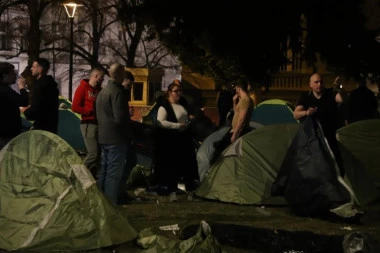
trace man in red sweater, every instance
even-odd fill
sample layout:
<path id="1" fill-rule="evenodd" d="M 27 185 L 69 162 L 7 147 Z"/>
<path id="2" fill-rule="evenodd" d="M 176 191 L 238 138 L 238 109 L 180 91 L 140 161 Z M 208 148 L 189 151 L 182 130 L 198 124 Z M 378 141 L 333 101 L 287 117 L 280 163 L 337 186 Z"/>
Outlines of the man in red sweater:
<path id="1" fill-rule="evenodd" d="M 98 128 L 97 121 L 95 115 L 95 110 L 94 105 L 96 97 L 101 89 L 101 85 L 103 81 L 104 77 L 104 71 L 98 68 L 95 68 L 91 71 L 89 79 L 82 79 L 80 83 L 75 92 L 72 104 L 72 110 L 77 113 L 81 114 L 81 123 L 80 128 L 83 136 L 87 151 L 87 155 L 84 161 L 85 166 L 89 169 L 95 179 L 98 172 L 100 153 L 100 149 L 98 143 Z"/>

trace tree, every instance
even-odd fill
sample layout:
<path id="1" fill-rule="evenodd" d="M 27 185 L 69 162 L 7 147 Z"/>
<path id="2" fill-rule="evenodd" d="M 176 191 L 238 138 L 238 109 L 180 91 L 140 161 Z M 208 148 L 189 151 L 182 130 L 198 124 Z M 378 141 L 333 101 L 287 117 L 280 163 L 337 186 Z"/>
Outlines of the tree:
<path id="1" fill-rule="evenodd" d="M 316 55 L 320 55 L 323 60 L 331 70 L 344 71 L 347 75 L 356 76 L 364 69 L 375 69 L 374 55 L 378 55 L 380 43 L 374 43 L 373 36 L 364 26 L 364 18 L 359 1 L 351 0 L 347 1 L 339 0 L 302 0 L 290 1 L 272 0 L 255 2 L 253 8 L 251 2 L 242 0 L 232 1 L 205 2 L 199 0 L 185 1 L 163 0 L 159 1 L 151 0 L 144 0 L 144 15 L 151 20 L 151 24 L 157 37 L 172 52 L 178 55 L 183 64 L 190 66 L 195 71 L 207 74 L 216 78 L 224 80 L 235 79 L 242 75 L 246 76 L 252 81 L 263 81 L 268 74 L 278 72 L 279 66 L 289 60 L 285 57 L 284 50 L 289 47 L 312 65 L 315 64 Z M 307 26 L 301 27 L 301 17 L 305 18 Z M 302 35 L 305 31 L 307 35 L 304 41 Z"/>
<path id="2" fill-rule="evenodd" d="M 29 58 L 29 66 L 33 60 L 38 58 L 40 53 L 41 35 L 40 24 L 40 20 L 44 12 L 47 8 L 53 1 L 49 0 L 0 0 L 0 15 L 7 9 L 11 7 L 16 6 L 22 5 L 26 6 L 29 14 L 29 29 L 26 35 L 26 40 L 28 44 L 26 48 L 26 52 Z"/>

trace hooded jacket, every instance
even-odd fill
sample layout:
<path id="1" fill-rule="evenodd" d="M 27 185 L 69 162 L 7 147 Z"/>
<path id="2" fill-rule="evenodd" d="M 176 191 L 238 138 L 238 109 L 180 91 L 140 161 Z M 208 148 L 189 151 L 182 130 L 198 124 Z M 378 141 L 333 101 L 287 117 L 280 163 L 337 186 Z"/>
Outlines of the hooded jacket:
<path id="1" fill-rule="evenodd" d="M 98 86 L 92 87 L 89 83 L 89 79 L 82 79 L 80 83 L 75 92 L 72 105 L 72 110 L 77 113 L 81 114 L 81 123 L 89 123 L 98 124 L 95 116 L 95 109 L 94 104 L 97 96 L 101 89 L 101 86 L 97 85 Z"/>

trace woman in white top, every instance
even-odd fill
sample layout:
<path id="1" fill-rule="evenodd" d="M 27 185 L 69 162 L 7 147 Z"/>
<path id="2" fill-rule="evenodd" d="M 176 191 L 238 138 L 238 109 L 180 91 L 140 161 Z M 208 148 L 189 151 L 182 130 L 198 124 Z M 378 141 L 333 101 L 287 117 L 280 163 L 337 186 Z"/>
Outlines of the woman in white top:
<path id="1" fill-rule="evenodd" d="M 182 91 L 178 84 L 173 83 L 169 85 L 166 95 L 160 98 L 157 102 L 160 106 L 157 115 L 157 122 L 154 157 L 155 169 L 155 176 L 156 182 L 164 190 L 158 193 L 167 194 L 178 191 L 177 185 L 181 177 L 183 177 L 187 191 L 193 191 L 195 188 L 195 182 L 198 178 L 198 171 L 195 150 L 193 145 L 191 133 L 188 127 L 188 113 L 184 106 L 180 104 L 180 99 Z"/>

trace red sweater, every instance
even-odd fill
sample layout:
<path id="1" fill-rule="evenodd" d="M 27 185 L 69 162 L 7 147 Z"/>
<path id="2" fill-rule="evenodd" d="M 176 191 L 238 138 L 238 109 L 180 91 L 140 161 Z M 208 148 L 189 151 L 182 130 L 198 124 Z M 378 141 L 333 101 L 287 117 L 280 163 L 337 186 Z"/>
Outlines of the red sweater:
<path id="1" fill-rule="evenodd" d="M 82 119 L 81 122 L 84 123 L 96 123 L 95 115 L 94 110 L 94 105 L 96 97 L 102 88 L 99 86 L 92 87 L 88 82 L 90 80 L 86 79 L 82 79 L 80 83 L 75 92 L 74 97 L 72 103 L 72 110 L 77 113 L 81 114 Z"/>

